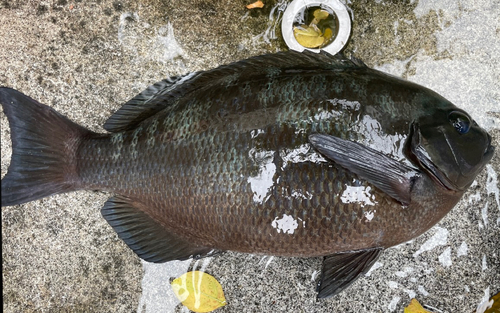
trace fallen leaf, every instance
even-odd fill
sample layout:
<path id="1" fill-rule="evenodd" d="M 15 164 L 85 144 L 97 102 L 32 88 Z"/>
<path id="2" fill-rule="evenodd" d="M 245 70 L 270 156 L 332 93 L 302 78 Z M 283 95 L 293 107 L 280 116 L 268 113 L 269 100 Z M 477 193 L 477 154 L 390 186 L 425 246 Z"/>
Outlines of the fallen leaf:
<path id="1" fill-rule="evenodd" d="M 264 7 L 264 3 L 261 1 L 259 0 L 246 6 L 247 9 L 262 8 Z"/>
<path id="2" fill-rule="evenodd" d="M 190 310 L 196 312 L 210 312 L 227 304 L 222 287 L 218 281 L 212 276 L 200 271 L 194 271 L 186 273 L 172 281 L 171 285 L 174 292 L 178 299 Z"/>
<path id="3" fill-rule="evenodd" d="M 325 39 L 323 36 L 322 32 L 318 29 L 316 25 L 307 26 L 303 25 L 302 26 L 294 27 L 294 35 L 297 41 L 303 46 L 307 48 L 316 48 L 320 46 L 324 43 Z"/>
<path id="4" fill-rule="evenodd" d="M 304 36 L 317 37 L 322 36 L 322 34 L 320 30 L 315 25 L 309 26 L 304 25 L 300 26 L 294 27 L 294 33 L 300 35 Z"/>
<path id="5" fill-rule="evenodd" d="M 326 28 L 324 32 L 323 37 L 324 37 L 326 42 L 330 40 L 333 34 L 332 30 L 330 29 L 332 28 Z"/>
<path id="6" fill-rule="evenodd" d="M 410 304 L 406 307 L 404 309 L 404 313 L 432 313 L 432 312 L 427 310 L 422 307 L 418 301 L 415 298 L 411 300 Z"/>
<path id="7" fill-rule="evenodd" d="M 313 12 L 314 18 L 311 24 L 318 24 L 318 22 L 322 20 L 327 18 L 329 16 L 329 12 L 324 10 L 318 9 Z"/>

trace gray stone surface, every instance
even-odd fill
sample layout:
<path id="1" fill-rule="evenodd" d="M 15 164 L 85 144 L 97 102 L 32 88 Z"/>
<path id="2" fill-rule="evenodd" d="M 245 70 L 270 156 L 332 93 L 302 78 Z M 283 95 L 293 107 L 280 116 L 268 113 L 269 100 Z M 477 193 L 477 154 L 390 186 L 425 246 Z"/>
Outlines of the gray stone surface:
<path id="1" fill-rule="evenodd" d="M 179 269 L 202 268 L 220 280 L 229 304 L 218 312 L 401 312 L 412 297 L 443 312 L 473 312 L 486 293 L 494 294 L 500 291 L 500 216 L 498 174 L 500 170 L 500 153 L 497 153 L 487 170 L 483 171 L 458 205 L 433 229 L 411 242 L 385 252 L 370 275 L 362 278 L 338 297 L 316 302 L 313 279 L 320 268 L 320 259 L 276 258 L 229 253 L 197 263 L 156 265 L 144 264 L 124 245 L 101 217 L 99 210 L 109 195 L 101 192 L 78 192 L 51 197 L 19 206 L 2 208 L 2 253 L 3 307 L 6 312 L 132 312 L 182 312 L 187 311 L 169 298 L 167 277 L 178 275 Z M 163 0 L 119 1 L 103 0 L 87 1 L 77 0 L 37 1 L 3 0 L 0 4 L 0 84 L 17 89 L 54 108 L 78 123 L 96 131 L 103 131 L 101 125 L 124 102 L 152 83 L 171 75 L 204 69 L 259 54 L 287 49 L 280 38 L 278 20 L 286 1 L 267 1 L 264 9 L 250 12 L 243 6 L 253 1 Z M 490 131 L 496 146 L 500 147 L 500 5 L 497 0 L 431 1 L 359 1 L 347 1 L 353 15 L 353 34 L 346 50 L 370 65 L 417 82 L 437 91 L 469 112 Z M 5 116 L 1 113 L 1 173 L 5 175 L 10 159 L 10 132 Z"/>

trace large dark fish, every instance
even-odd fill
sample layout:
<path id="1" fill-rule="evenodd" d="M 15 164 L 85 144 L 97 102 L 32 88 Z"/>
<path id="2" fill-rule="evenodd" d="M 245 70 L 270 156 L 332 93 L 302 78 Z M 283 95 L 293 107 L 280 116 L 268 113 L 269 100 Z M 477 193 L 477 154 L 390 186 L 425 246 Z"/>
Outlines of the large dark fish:
<path id="1" fill-rule="evenodd" d="M 205 256 L 224 250 L 285 256 L 324 256 L 322 275 L 318 286 L 319 298 L 337 294 L 370 268 L 383 250 L 421 235 L 448 213 L 493 155 L 490 136 L 472 120 L 468 114 L 431 90 L 368 68 L 360 62 L 326 54 L 289 52 L 255 57 L 211 70 L 168 79 L 156 83 L 128 102 L 105 123 L 106 134 L 95 133 L 78 126 L 48 107 L 12 89 L 0 88 L 0 101 L 10 122 L 13 150 L 10 167 L 1 184 L 1 206 L 11 206 L 59 193 L 85 189 L 109 191 L 117 195 L 108 200 L 102 209 L 103 216 L 130 248 L 147 262 L 162 262 Z"/>

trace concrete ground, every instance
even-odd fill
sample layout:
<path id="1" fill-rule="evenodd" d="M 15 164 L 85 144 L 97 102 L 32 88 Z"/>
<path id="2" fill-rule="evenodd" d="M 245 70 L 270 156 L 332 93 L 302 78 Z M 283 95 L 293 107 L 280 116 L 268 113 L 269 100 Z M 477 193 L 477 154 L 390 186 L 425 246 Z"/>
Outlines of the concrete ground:
<path id="1" fill-rule="evenodd" d="M 482 172 L 457 206 L 435 227 L 417 239 L 385 252 L 369 275 L 360 279 L 340 296 L 316 302 L 314 287 L 321 259 L 309 259 L 267 257 L 230 253 L 197 262 L 175 262 L 159 265 L 144 264 L 120 240 L 100 215 L 99 209 L 110 195 L 100 192 L 78 192 L 55 196 L 18 206 L 2 208 L 2 253 L 3 309 L 8 312 L 188 312 L 173 299 L 169 289 L 169 281 L 191 268 L 202 269 L 216 277 L 222 284 L 229 304 L 218 312 L 401 312 L 413 296 L 436 312 L 473 312 L 486 296 L 500 292 L 500 213 L 498 176 L 500 168 L 500 3 L 495 0 L 424 0 L 400 1 L 378 0 L 346 0 L 353 18 L 353 33 L 345 52 L 363 60 L 369 65 L 422 84 L 438 92 L 471 114 L 492 135 L 497 152 L 490 165 Z M 206 69 L 255 55 L 286 49 L 277 23 L 286 5 L 286 1 L 265 1 L 265 8 L 248 12 L 244 5 L 254 1 L 238 0 L 142 0 L 138 1 L 88 0 L 66 0 L 44 1 L 4 0 L 0 2 L 0 84 L 17 89 L 54 108 L 74 121 L 95 131 L 103 131 L 101 125 L 120 105 L 150 84 L 171 75 Z M 6 117 L 1 113 L 1 174 L 5 176 L 10 160 L 10 133 Z"/>

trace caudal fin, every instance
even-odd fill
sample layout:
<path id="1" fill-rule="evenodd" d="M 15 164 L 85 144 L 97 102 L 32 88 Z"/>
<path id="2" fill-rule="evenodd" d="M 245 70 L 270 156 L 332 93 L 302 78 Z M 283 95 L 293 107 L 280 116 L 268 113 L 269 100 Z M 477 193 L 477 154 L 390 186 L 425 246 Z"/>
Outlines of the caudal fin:
<path id="1" fill-rule="evenodd" d="M 1 87 L 0 92 L 0 102 L 9 121 L 11 131 L 12 149 L 12 156 L 8 172 L 1 182 L 1 206 L 9 206 L 27 202 L 51 195 L 71 191 L 77 189 L 78 183 L 75 154 L 82 138 L 91 133 L 50 108 L 13 89 Z"/>

